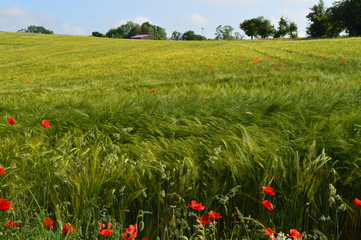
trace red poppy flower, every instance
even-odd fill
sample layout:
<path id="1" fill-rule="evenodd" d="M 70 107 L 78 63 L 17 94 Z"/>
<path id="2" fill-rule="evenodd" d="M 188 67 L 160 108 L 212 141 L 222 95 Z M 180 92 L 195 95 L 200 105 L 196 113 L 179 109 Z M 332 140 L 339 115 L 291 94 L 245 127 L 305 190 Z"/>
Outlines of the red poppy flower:
<path id="1" fill-rule="evenodd" d="M 220 215 L 221 214 L 214 211 L 212 209 L 209 213 L 208 211 L 208 216 L 211 218 L 215 219 L 219 219 L 223 217 Z"/>
<path id="2" fill-rule="evenodd" d="M 113 234 L 113 229 L 103 229 L 99 231 L 99 234 L 103 236 L 109 236 Z"/>
<path id="3" fill-rule="evenodd" d="M 50 122 L 46 120 L 42 120 L 42 124 L 39 126 L 44 126 L 46 128 L 50 128 L 51 126 L 50 125 L 51 123 Z"/>
<path id="4" fill-rule="evenodd" d="M 74 233 L 75 231 L 75 226 L 69 223 L 65 223 L 67 224 L 64 224 L 63 229 L 64 230 L 62 230 L 65 235 L 68 234 L 70 235 Z"/>
<path id="5" fill-rule="evenodd" d="M 12 125 L 15 125 L 16 124 L 16 120 L 13 118 L 7 118 L 8 123 Z"/>
<path id="6" fill-rule="evenodd" d="M 8 221 L 5 225 L 5 227 L 9 228 L 13 228 L 20 225 L 20 223 L 16 223 L 16 220 L 12 220 Z"/>
<path id="7" fill-rule="evenodd" d="M 199 203 L 194 200 L 191 201 L 191 204 L 188 205 L 189 207 L 195 210 L 204 210 L 205 208 L 206 207 L 202 205 L 202 202 Z"/>
<path id="8" fill-rule="evenodd" d="M 261 203 L 263 206 L 271 211 L 275 208 L 274 207 L 273 204 L 269 201 L 267 200 L 262 201 Z"/>
<path id="9" fill-rule="evenodd" d="M 361 206 L 361 200 L 357 198 L 355 198 L 354 203 L 354 205 L 359 206 Z"/>
<path id="10" fill-rule="evenodd" d="M 14 209 L 11 202 L 4 198 L 0 198 L 0 211 L 3 211 L 14 210 Z"/>
<path id="11" fill-rule="evenodd" d="M 214 220 L 212 217 L 211 219 L 209 215 L 203 215 L 205 216 L 201 216 L 196 219 L 202 224 L 205 225 L 207 225 L 213 222 Z"/>
<path id="12" fill-rule="evenodd" d="M 278 232 L 272 230 L 271 228 L 266 228 L 268 229 L 263 229 L 261 230 L 267 232 L 264 234 L 268 237 L 272 236 Z"/>
<path id="13" fill-rule="evenodd" d="M 129 227 L 121 234 L 123 238 L 123 239 L 128 240 L 135 240 L 135 239 L 137 236 L 138 232 L 138 228 L 137 224 L 133 224 L 135 225 L 129 225 Z"/>
<path id="14" fill-rule="evenodd" d="M 1 164 L 0 167 L 0 175 L 4 175 L 6 173 L 3 167 L 2 166 Z"/>
<path id="15" fill-rule="evenodd" d="M 153 89 L 152 91 L 153 93 L 157 92 L 157 90 Z"/>
<path id="16" fill-rule="evenodd" d="M 100 225 L 100 229 L 99 234 L 103 236 L 109 236 L 113 234 L 113 229 L 111 229 L 112 224 L 110 221 L 107 225 L 107 228 L 104 227 L 106 227 L 105 224 L 101 223 L 98 225 Z"/>
<path id="17" fill-rule="evenodd" d="M 144 238 L 141 240 L 150 240 L 148 238 Z"/>
<path id="18" fill-rule="evenodd" d="M 48 217 L 45 219 L 44 220 L 44 226 L 47 228 L 52 228 L 53 231 L 54 229 L 54 223 L 55 221 Z"/>
<path id="19" fill-rule="evenodd" d="M 345 86 L 344 85 L 340 85 L 340 88 L 344 88 Z"/>
<path id="20" fill-rule="evenodd" d="M 290 237 L 295 238 L 302 238 L 302 234 L 300 233 L 295 229 L 290 229 Z"/>
<path id="21" fill-rule="evenodd" d="M 263 186 L 262 188 L 265 193 L 270 195 L 273 196 L 277 193 L 274 192 L 274 189 L 271 187 L 267 187 Z"/>

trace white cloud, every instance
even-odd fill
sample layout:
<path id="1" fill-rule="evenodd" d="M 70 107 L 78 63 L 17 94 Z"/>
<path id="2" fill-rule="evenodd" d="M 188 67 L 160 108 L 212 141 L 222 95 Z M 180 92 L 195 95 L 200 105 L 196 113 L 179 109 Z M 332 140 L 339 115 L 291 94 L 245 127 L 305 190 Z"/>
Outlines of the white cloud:
<path id="1" fill-rule="evenodd" d="M 112 11 L 111 11 L 104 13 L 104 19 L 105 17 L 106 21 L 111 28 L 116 28 L 126 23 L 128 21 L 120 18 L 119 18 L 118 14 Z"/>
<path id="2" fill-rule="evenodd" d="M 52 15 L 45 13 L 35 13 L 23 8 L 16 6 L 12 6 L 14 7 L 4 8 L 0 9 L 0 29 L 3 31 L 11 31 L 15 32 L 21 29 L 25 29 L 31 25 L 43 26 L 47 29 L 54 31 L 55 34 L 83 35 L 85 35 L 85 31 L 79 27 L 71 26 L 66 23 L 62 23 Z"/>
<path id="3" fill-rule="evenodd" d="M 305 20 L 306 16 L 309 12 L 309 10 L 305 9 L 296 9 L 284 8 L 280 8 L 279 10 L 278 8 L 278 13 L 282 16 L 283 16 L 292 21 L 301 21 Z"/>
<path id="4" fill-rule="evenodd" d="M 86 34 L 85 30 L 80 27 L 75 27 L 68 25 L 70 24 L 64 23 L 59 25 L 59 29 L 57 33 L 60 34 L 78 35 L 86 35 Z"/>
<path id="5" fill-rule="evenodd" d="M 193 24 L 195 24 L 199 26 L 205 26 L 209 24 L 209 21 L 207 20 L 199 14 L 197 13 L 193 14 L 191 14 L 183 17 L 183 19 L 184 19 Z"/>
<path id="6" fill-rule="evenodd" d="M 0 29 L 4 31 L 16 31 L 25 28 L 30 25 L 39 25 L 49 28 L 43 24 L 51 25 L 57 22 L 57 21 L 54 17 L 48 14 L 36 14 L 29 11 L 23 8 L 16 6 L 12 7 L 0 9 Z"/>
<path id="7" fill-rule="evenodd" d="M 150 22 L 150 20 L 146 17 L 142 16 L 138 16 L 134 18 L 134 22 L 141 25 L 142 24 L 146 22 Z"/>
<path id="8" fill-rule="evenodd" d="M 113 28 L 116 28 L 122 25 L 127 23 L 127 20 L 119 20 L 115 21 L 112 25 Z"/>
<path id="9" fill-rule="evenodd" d="M 128 23 L 126 22 L 131 21 L 133 22 L 141 25 L 142 24 L 145 22 L 150 22 L 149 18 L 148 18 L 144 16 L 138 16 L 133 19 L 134 20 L 129 20 L 121 19 L 117 13 L 111 11 L 106 13 L 105 16 L 107 20 L 107 21 L 111 27 L 112 28 L 116 28 L 122 25 Z"/>

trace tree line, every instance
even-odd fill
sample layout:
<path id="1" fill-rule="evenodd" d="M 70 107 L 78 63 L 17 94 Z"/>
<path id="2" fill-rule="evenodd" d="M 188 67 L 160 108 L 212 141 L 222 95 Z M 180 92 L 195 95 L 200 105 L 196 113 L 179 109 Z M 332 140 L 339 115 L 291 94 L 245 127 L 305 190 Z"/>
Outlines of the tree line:
<path id="1" fill-rule="evenodd" d="M 319 3 L 310 8 L 311 12 L 306 17 L 309 21 L 306 32 L 309 37 L 338 37 L 343 31 L 350 36 L 361 36 L 361 0 L 342 0 L 334 2 L 332 6 L 328 8 L 325 5 L 323 0 L 319 0 Z M 296 38 L 298 35 L 298 28 L 295 22 L 290 21 L 287 18 L 281 17 L 276 27 L 272 25 L 270 20 L 266 19 L 262 16 L 255 18 L 247 19 L 240 23 L 239 27 L 246 35 L 252 39 L 257 38 L 267 38 L 271 37 L 276 38 L 287 37 Z M 92 36 L 98 37 L 119 38 L 123 38 L 128 39 L 135 35 L 148 34 L 153 36 L 159 40 L 167 40 L 167 35 L 165 29 L 161 27 L 146 22 L 141 25 L 130 21 L 116 28 L 111 29 L 105 34 L 98 32 L 93 32 Z M 244 37 L 238 32 L 234 32 L 234 28 L 229 25 L 219 25 L 216 29 L 215 40 L 238 40 Z M 174 30 L 169 40 L 208 40 L 204 36 L 197 34 L 194 31 L 190 30 L 183 33 Z M 53 34 L 53 31 L 47 29 L 42 26 L 37 26 L 31 25 L 26 29 L 22 29 L 17 32 L 34 33 Z"/>
<path id="2" fill-rule="evenodd" d="M 247 36 L 251 37 L 251 39 L 256 38 L 267 38 L 272 37 L 276 38 L 285 37 L 287 34 L 289 37 L 296 38 L 297 36 L 297 32 L 298 28 L 296 23 L 290 21 L 283 17 L 281 17 L 278 23 L 278 27 L 276 28 L 272 25 L 270 20 L 266 20 L 262 15 L 261 17 L 244 20 L 239 27 L 244 31 Z M 239 32 L 234 32 L 234 28 L 228 24 L 224 26 L 220 25 L 216 29 L 216 34 L 215 40 L 239 40 L 244 38 Z M 207 40 L 204 36 L 198 35 L 194 33 L 195 32 L 190 30 L 182 34 L 182 33 L 175 31 L 171 34 L 170 40 Z"/>
<path id="3" fill-rule="evenodd" d="M 327 8 L 326 7 L 323 0 L 320 0 L 318 4 L 314 5 L 310 10 L 312 11 L 306 16 L 310 22 L 307 28 L 307 32 L 308 36 L 313 37 L 338 37 L 343 30 L 350 36 L 361 36 L 361 0 L 350 0 L 336 1 L 331 7 Z"/>
<path id="4" fill-rule="evenodd" d="M 54 32 L 45 28 L 46 27 L 40 26 L 31 25 L 26 28 L 27 29 L 21 29 L 17 31 L 19 32 L 28 33 L 32 33 L 49 34 L 54 34 Z"/>
<path id="5" fill-rule="evenodd" d="M 244 21 L 240 24 L 240 28 L 245 32 L 247 36 L 251 37 L 251 39 L 256 38 L 268 38 L 272 36 L 275 38 L 285 37 L 287 35 L 295 39 L 298 35 L 297 32 L 298 28 L 296 23 L 290 21 L 283 17 L 281 17 L 278 23 L 278 28 L 275 28 L 268 19 L 264 19 L 261 15 L 261 17 L 249 19 Z"/>
<path id="6" fill-rule="evenodd" d="M 158 40 L 165 40 L 167 39 L 167 35 L 165 29 L 161 27 L 154 25 L 153 25 L 148 22 L 146 22 L 141 25 L 138 24 L 131 21 L 126 22 L 128 23 L 122 25 L 117 28 L 111 29 L 105 34 L 103 34 L 98 32 L 94 32 L 93 31 L 92 36 L 99 37 L 118 38 L 122 38 L 129 39 L 134 36 L 137 35 L 145 34 L 149 34 L 153 36 Z"/>

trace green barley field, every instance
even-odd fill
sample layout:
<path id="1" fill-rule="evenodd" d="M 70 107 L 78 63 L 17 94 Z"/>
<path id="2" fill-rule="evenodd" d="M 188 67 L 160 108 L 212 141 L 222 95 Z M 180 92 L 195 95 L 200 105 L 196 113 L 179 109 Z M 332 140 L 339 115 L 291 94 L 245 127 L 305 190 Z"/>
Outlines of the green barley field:
<path id="1" fill-rule="evenodd" d="M 361 196 L 361 49 L 361 38 L 324 39 L 216 41 L 192 42 L 126 40 L 71 36 L 26 34 L 0 32 L 0 163 L 7 173 L 0 175 L 0 197 L 10 200 L 14 209 L 0 212 L 0 232 L 2 239 L 134 239 L 167 240 L 202 239 L 213 240 L 270 239 L 262 229 L 268 228 L 288 235 L 290 229 L 297 229 L 305 239 L 326 239 L 355 240 L 361 238 L 361 207 L 353 201 Z M 196 219 L 212 210 L 221 214 L 222 218 L 203 224 Z M 107 238 L 99 234 L 99 222 L 113 224 L 114 233 Z M 137 237 L 122 237 L 121 233 L 131 224 L 139 226 Z M 75 225 L 75 233 L 66 235 L 62 232 L 65 222 Z M 204 203 L 205 210 L 195 210 L 189 207 L 191 200 Z M 43 220 L 48 217 L 55 220 L 54 230 L 44 227 Z M 277 195 L 272 196 L 262 192 L 262 186 L 272 186 Z M 260 203 L 267 199 L 275 206 L 271 212 Z M 20 225 L 8 228 L 4 225 L 10 220 L 16 220 Z M 41 127 L 42 119 L 51 122 L 51 128 Z M 9 124 L 7 118 L 14 118 L 17 124 Z"/>

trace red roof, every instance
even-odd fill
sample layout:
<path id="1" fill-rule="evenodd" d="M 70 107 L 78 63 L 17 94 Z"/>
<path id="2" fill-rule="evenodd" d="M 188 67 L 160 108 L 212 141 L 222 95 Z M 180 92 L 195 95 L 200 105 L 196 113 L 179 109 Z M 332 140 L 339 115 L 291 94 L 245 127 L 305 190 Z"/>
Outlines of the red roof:
<path id="1" fill-rule="evenodd" d="M 144 34 L 146 35 L 136 35 L 130 38 L 140 38 L 150 36 L 149 34 Z"/>

